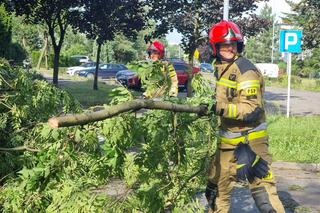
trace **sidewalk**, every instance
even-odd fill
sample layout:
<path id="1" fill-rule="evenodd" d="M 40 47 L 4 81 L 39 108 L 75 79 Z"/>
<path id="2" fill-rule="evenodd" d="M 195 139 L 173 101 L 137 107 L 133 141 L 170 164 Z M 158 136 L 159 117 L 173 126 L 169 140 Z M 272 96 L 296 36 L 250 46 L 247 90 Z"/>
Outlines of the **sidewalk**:
<path id="1" fill-rule="evenodd" d="M 287 213 L 320 213 L 320 164 L 303 164 L 284 162 L 274 162 L 272 166 L 277 180 L 277 187 L 280 198 L 285 207 Z M 249 189 L 245 187 L 235 187 L 233 191 L 231 213 L 259 213 L 259 211 L 256 207 L 250 193 Z M 200 198 L 201 204 L 207 205 L 207 203 L 204 194 L 201 194 Z"/>

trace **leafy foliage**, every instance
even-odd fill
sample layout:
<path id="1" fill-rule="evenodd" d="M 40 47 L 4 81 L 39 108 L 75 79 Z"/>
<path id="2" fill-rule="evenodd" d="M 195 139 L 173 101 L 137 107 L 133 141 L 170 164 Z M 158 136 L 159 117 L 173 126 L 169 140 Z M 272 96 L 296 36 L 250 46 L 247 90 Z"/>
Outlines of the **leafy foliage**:
<path id="1" fill-rule="evenodd" d="M 77 12 L 73 9 L 81 6 L 79 0 L 55 0 L 51 1 L 39 0 L 7 0 L 7 6 L 13 10 L 16 14 L 21 16 L 25 16 L 25 22 L 33 24 L 44 24 L 46 27 L 52 43 L 54 52 L 54 65 L 53 80 L 54 84 L 58 84 L 59 59 L 62 46 L 66 32 L 66 30 L 70 23 L 70 21 L 77 17 Z"/>
<path id="2" fill-rule="evenodd" d="M 98 88 L 97 79 L 98 75 L 101 47 L 106 41 L 110 41 L 114 39 L 116 34 L 121 33 L 128 37 L 136 37 L 137 31 L 141 30 L 144 25 L 142 14 L 142 3 L 137 0 L 116 1 L 98 0 L 85 0 L 81 2 L 83 5 L 82 10 L 79 10 L 79 18 L 72 23 L 73 27 L 83 33 L 85 33 L 88 38 L 95 40 L 98 46 L 97 53 L 97 61 L 96 69 L 94 77 L 94 83 L 93 87 L 96 91 Z"/>
<path id="3" fill-rule="evenodd" d="M 320 30 L 320 24 L 319 26 L 320 21 L 319 14 L 318 16 L 320 9 L 320 2 L 316 0 L 302 0 L 297 3 L 295 3 L 292 1 L 288 1 L 292 9 L 295 13 L 293 14 L 287 14 L 288 16 L 286 20 L 290 23 L 295 24 L 296 24 L 302 28 L 303 28 L 303 45 L 305 49 L 312 49 L 318 47 L 320 47 L 320 40 L 319 36 Z"/>
<path id="4" fill-rule="evenodd" d="M 205 180 L 206 167 L 215 147 L 215 130 L 216 122 L 215 117 L 199 117 L 195 114 L 166 112 L 157 110 L 140 113 L 125 113 L 110 119 L 83 126 L 69 128 L 51 129 L 43 122 L 51 115 L 60 112 L 74 112 L 79 110 L 76 103 L 64 92 L 50 85 L 46 82 L 34 78 L 32 74 L 26 73 L 20 70 L 12 70 L 2 62 L 1 72 L 9 81 L 1 81 L 1 91 L 12 89 L 17 92 L 1 94 L 1 103 L 15 105 L 20 113 L 15 113 L 5 106 L 1 106 L 1 115 L 13 121 L 14 126 L 8 128 L 9 122 L 4 122 L 1 134 L 7 134 L 7 146 L 13 146 L 21 144 L 33 148 L 15 156 L 10 152 L 1 152 L 3 167 L 17 157 L 17 166 L 9 171 L 1 169 L 3 178 L 3 184 L 0 195 L 0 204 L 3 211 L 8 212 L 22 211 L 29 212 L 102 212 L 106 209 L 112 212 L 130 212 L 134 211 L 151 212 L 157 212 L 166 210 L 181 211 L 188 209 L 199 212 L 202 208 L 194 198 L 195 193 L 200 190 Z M 170 99 L 173 103 L 194 104 L 205 103 L 211 105 L 213 92 L 209 84 L 200 75 L 196 75 L 193 81 L 194 97 L 186 99 Z M 112 91 L 115 95 L 111 105 L 131 100 L 133 96 L 127 89 L 121 87 Z M 121 180 L 126 191 L 119 195 L 112 195 L 112 188 L 119 187 L 112 182 L 115 178 Z M 22 129 L 31 123 L 29 121 L 38 122 L 26 131 Z M 29 110 L 25 103 L 36 108 Z M 140 68 L 142 73 L 146 71 L 141 64 Z"/>
<path id="5" fill-rule="evenodd" d="M 275 62 L 279 62 L 280 54 L 278 50 L 278 42 L 276 42 L 279 34 L 279 26 L 275 24 L 274 33 L 274 37 L 273 34 L 272 22 L 274 21 L 274 17 L 272 14 L 272 8 L 265 4 L 261 11 L 261 13 L 257 16 L 261 19 L 266 20 L 267 24 L 265 30 L 261 31 L 262 32 L 257 33 L 253 36 L 248 37 L 247 42 L 245 48 L 245 55 L 255 63 L 270 63 L 272 54 L 272 39 L 274 39 L 273 48 L 273 58 Z M 253 30 L 255 28 L 249 27 Z M 258 26 L 260 25 L 255 25 Z"/>
<path id="6" fill-rule="evenodd" d="M 185 52 L 189 54 L 189 60 L 193 56 L 193 52 L 201 42 L 202 38 L 207 37 L 208 31 L 212 24 L 216 23 L 222 19 L 223 11 L 223 1 L 210 0 L 176 1 L 156 0 L 158 1 L 148 0 L 147 2 L 150 8 L 148 16 L 159 22 L 157 29 L 151 37 L 157 37 L 166 33 L 174 28 L 180 33 L 182 34 L 182 42 Z M 266 26 L 266 22 L 263 20 L 255 16 L 250 16 L 244 20 L 247 22 L 240 22 L 244 14 L 251 14 L 257 7 L 256 3 L 260 0 L 252 0 L 248 1 L 230 1 L 230 20 L 236 21 L 238 23 L 243 27 L 248 26 L 248 23 L 255 23 L 249 26 L 255 28 L 252 30 L 247 27 L 243 31 L 244 35 L 251 35 L 257 33 Z"/>

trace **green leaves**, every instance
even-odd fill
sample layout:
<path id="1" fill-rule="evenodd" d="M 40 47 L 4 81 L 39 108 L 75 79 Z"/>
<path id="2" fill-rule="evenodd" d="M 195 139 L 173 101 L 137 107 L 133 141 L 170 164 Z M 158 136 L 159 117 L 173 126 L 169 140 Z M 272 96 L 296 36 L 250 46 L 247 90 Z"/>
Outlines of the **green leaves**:
<path id="1" fill-rule="evenodd" d="M 1 169 L 3 180 L 3 186 L 0 190 L 0 205 L 3 210 L 9 212 L 19 211 L 32 212 L 102 212 L 106 209 L 113 212 L 157 212 L 167 210 L 176 211 L 189 209 L 200 210 L 199 204 L 193 200 L 193 196 L 205 182 L 206 165 L 215 148 L 215 130 L 216 122 L 215 117 L 209 118 L 200 118 L 194 114 L 152 110 L 142 112 L 124 113 L 112 118 L 87 125 L 67 128 L 51 129 L 48 125 L 43 123 L 51 114 L 75 112 L 80 110 L 77 103 L 63 91 L 58 89 L 43 81 L 33 80 L 31 75 L 15 70 L 11 78 L 6 77 L 10 85 L 14 90 L 3 94 L 5 103 L 11 108 L 1 108 L 1 135 L 4 139 L 4 146 L 12 147 L 23 144 L 37 149 L 37 152 L 11 153 L 0 153 L 1 160 Z M 193 78 L 194 97 L 184 99 L 180 98 L 170 99 L 164 97 L 167 101 L 184 104 L 211 104 L 213 92 L 208 82 L 203 79 L 199 74 Z M 154 75 L 162 76 L 163 83 L 166 79 L 161 72 L 161 63 L 142 62 L 134 65 L 145 83 L 150 89 L 157 79 Z M 97 188 L 106 188 L 104 184 L 109 184 L 111 179 L 119 179 L 125 184 L 128 191 L 118 197 L 107 196 L 108 191 L 100 192 Z M 112 91 L 113 99 L 110 104 L 117 104 L 133 99 L 130 91 L 122 87 Z M 110 188 L 118 188 L 111 184 Z"/>

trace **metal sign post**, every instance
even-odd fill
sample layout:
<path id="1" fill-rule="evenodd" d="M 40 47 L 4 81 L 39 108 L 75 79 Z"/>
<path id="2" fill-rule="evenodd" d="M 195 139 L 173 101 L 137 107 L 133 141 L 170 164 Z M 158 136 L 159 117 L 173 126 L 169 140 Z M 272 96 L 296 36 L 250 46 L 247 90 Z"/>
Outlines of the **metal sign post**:
<path id="1" fill-rule="evenodd" d="M 287 101 L 287 114 L 286 112 L 287 118 L 289 118 L 290 110 L 290 104 L 291 88 L 291 55 L 292 55 L 290 51 L 288 54 L 287 52 L 287 70 L 288 80 L 288 84 Z"/>
<path id="2" fill-rule="evenodd" d="M 229 0 L 224 0 L 224 5 L 223 16 L 223 20 L 227 20 L 226 21 L 228 20 L 229 12 Z"/>
<path id="3" fill-rule="evenodd" d="M 289 117 L 290 113 L 290 103 L 291 83 L 291 53 L 300 53 L 301 51 L 301 46 L 302 30 L 281 30 L 280 33 L 280 44 L 279 46 L 280 52 L 286 52 L 287 54 L 287 65 L 288 85 L 287 105 L 287 117 Z"/>

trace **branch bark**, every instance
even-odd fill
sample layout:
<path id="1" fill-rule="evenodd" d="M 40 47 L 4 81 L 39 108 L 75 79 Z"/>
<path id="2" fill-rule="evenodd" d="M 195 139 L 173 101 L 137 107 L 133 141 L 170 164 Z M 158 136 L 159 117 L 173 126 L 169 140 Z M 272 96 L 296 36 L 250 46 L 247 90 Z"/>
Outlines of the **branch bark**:
<path id="1" fill-rule="evenodd" d="M 10 148 L 6 148 L 0 147 L 0 151 L 26 151 L 35 152 L 39 152 L 40 150 L 24 146 L 20 146 L 18 147 Z"/>
<path id="2" fill-rule="evenodd" d="M 135 100 L 108 107 L 103 110 L 98 111 L 94 112 L 89 112 L 77 114 L 67 115 L 59 117 L 53 117 L 48 120 L 49 125 L 54 128 L 74 126 L 77 125 L 82 125 L 97 121 L 100 121 L 117 115 L 125 112 L 134 111 L 141 109 L 157 109 L 170 111 L 175 112 L 179 112 L 196 113 L 200 115 L 206 115 L 208 110 L 206 105 L 193 106 L 191 105 L 175 104 L 170 102 L 149 100 L 137 99 L 139 100 Z"/>

